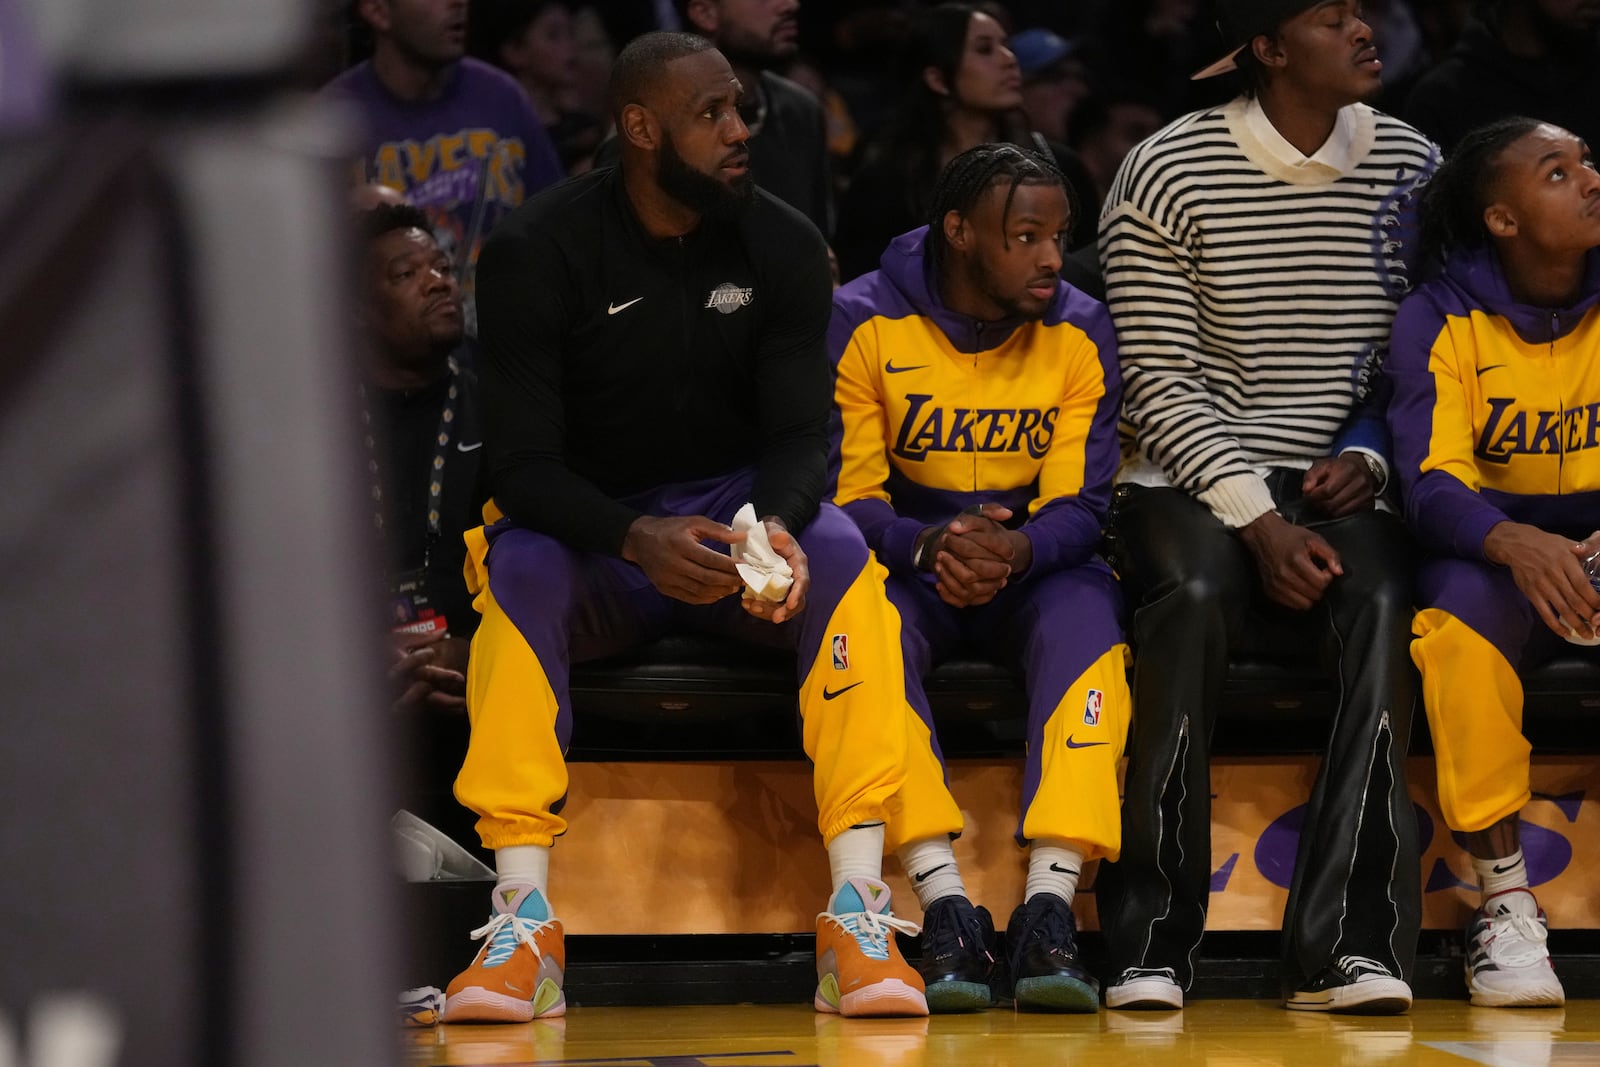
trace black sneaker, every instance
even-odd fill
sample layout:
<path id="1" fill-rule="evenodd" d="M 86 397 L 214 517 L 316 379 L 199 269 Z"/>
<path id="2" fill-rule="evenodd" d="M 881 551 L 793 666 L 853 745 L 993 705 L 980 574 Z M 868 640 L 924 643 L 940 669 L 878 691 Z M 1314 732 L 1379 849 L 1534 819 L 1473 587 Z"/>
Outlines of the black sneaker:
<path id="1" fill-rule="evenodd" d="M 918 970 L 925 983 L 928 1008 L 932 1014 L 982 1010 L 994 1003 L 997 963 L 995 931 L 990 913 L 984 907 L 976 907 L 962 896 L 947 896 L 936 901 L 925 911 L 920 940 L 921 954 Z"/>
<path id="2" fill-rule="evenodd" d="M 1075 917 L 1065 901 L 1052 893 L 1036 893 L 1012 914 L 1006 933 L 1008 962 L 1013 982 L 1013 995 L 1017 1006 L 1064 1012 L 1096 1012 L 1099 1007 L 1099 985 L 1081 963 L 1077 951 Z"/>
<path id="3" fill-rule="evenodd" d="M 1411 988 L 1383 964 L 1368 957 L 1345 955 L 1320 971 L 1288 998 L 1285 1007 L 1295 1010 L 1371 1015 L 1399 1014 L 1408 1010 L 1412 1002 Z"/>

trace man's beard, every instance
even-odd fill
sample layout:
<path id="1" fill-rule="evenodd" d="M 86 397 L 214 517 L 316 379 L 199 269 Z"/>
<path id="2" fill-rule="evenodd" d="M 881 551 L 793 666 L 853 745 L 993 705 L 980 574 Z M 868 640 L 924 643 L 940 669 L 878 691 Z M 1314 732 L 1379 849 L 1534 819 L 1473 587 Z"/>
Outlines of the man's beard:
<path id="1" fill-rule="evenodd" d="M 657 183 L 667 195 L 687 208 L 703 215 L 725 218 L 736 216 L 754 200 L 755 183 L 748 171 L 731 182 L 726 182 L 691 167 L 677 151 L 671 137 L 664 132 L 662 146 L 658 156 Z"/>

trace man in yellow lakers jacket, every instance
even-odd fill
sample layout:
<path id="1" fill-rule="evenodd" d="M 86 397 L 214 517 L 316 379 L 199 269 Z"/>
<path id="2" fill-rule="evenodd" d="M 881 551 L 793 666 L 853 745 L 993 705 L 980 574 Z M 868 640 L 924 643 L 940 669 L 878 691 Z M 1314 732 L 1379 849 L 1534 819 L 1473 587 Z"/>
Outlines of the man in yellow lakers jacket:
<path id="1" fill-rule="evenodd" d="M 925 910 L 922 972 L 931 1011 L 975 1009 L 1010 991 L 1019 1004 L 1065 1011 L 1096 1011 L 1099 986 L 1078 961 L 1071 901 L 1084 862 L 1118 853 L 1120 829 L 1116 771 L 1128 725 L 1129 699 L 1117 580 L 1096 553 L 1118 454 L 1116 434 L 1120 381 L 1113 330 L 1104 306 L 1060 281 L 1061 243 L 1072 219 L 1064 182 L 1050 161 L 1009 144 L 977 146 L 951 161 L 935 188 L 929 226 L 896 238 L 874 271 L 836 292 L 828 340 L 835 365 L 836 496 L 889 572 L 888 594 L 902 616 L 907 699 L 921 715 L 936 754 L 922 675 L 963 643 L 1018 667 L 1029 684 L 1028 744 L 1018 842 L 1032 845 L 1026 894 L 1008 926 L 1010 984 L 997 971 L 992 920 L 967 900 L 947 833 L 911 841 L 897 851 Z M 920 798 L 905 797 L 906 810 L 926 810 Z"/>
<path id="2" fill-rule="evenodd" d="M 1424 203 L 1424 240 L 1447 253 L 1443 274 L 1406 298 L 1395 321 L 1387 372 L 1396 385 L 1389 417 L 1411 525 L 1432 556 L 1420 571 L 1412 656 L 1422 673 L 1423 695 L 1435 749 L 1441 810 L 1448 826 L 1464 835 L 1482 890 L 1480 909 L 1467 931 L 1466 974 L 1472 1003 L 1487 1006 L 1560 1006 L 1565 998 L 1546 949 L 1546 920 L 1532 894 L 1518 835 L 1518 812 L 1530 800 L 1529 745 L 1521 733 L 1523 690 L 1517 671 L 1546 659 L 1567 640 L 1596 645 L 1600 598 L 1581 562 L 1600 552 L 1600 250 L 1600 177 L 1582 141 L 1568 131 L 1527 118 L 1511 118 L 1469 133 L 1433 180 Z"/>

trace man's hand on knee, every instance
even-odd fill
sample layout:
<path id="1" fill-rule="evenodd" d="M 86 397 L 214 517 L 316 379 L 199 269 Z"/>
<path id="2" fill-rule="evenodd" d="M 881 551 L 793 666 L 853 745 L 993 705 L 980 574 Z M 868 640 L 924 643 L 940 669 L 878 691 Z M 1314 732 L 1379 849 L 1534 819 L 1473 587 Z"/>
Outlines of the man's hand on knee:
<path id="1" fill-rule="evenodd" d="M 1335 577 L 1344 574 L 1338 554 L 1327 541 L 1314 531 L 1291 523 L 1275 512 L 1267 512 L 1239 530 L 1241 538 L 1254 557 L 1265 590 L 1270 600 L 1296 611 L 1307 610 L 1320 601 Z"/>
<path id="2" fill-rule="evenodd" d="M 629 526 L 623 545 L 622 558 L 640 567 L 654 586 L 665 595 L 692 604 L 708 604 L 743 589 L 743 583 L 730 556 L 707 547 L 703 542 L 710 540 L 730 545 L 743 541 L 744 535 L 703 515 L 663 517 L 642 516 Z"/>
<path id="3" fill-rule="evenodd" d="M 1569 539 L 1526 524 L 1504 521 L 1492 526 L 1483 542 L 1485 557 L 1492 563 L 1508 567 L 1518 588 L 1526 596 L 1548 628 L 1562 637 L 1574 635 L 1585 640 L 1594 637 L 1600 620 L 1600 595 L 1595 592 L 1583 567 L 1582 560 L 1600 548 L 1600 530 L 1585 541 L 1574 543 Z"/>

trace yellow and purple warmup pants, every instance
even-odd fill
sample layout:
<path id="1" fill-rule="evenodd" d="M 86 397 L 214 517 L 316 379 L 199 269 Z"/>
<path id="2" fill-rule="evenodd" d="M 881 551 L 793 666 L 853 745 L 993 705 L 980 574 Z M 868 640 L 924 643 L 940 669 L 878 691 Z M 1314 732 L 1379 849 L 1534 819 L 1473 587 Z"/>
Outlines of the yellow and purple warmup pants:
<path id="1" fill-rule="evenodd" d="M 908 699 L 917 712 L 932 753 L 939 755 L 923 683 L 926 672 L 960 646 L 971 647 L 1022 672 L 1028 692 L 1027 745 L 1017 839 L 1021 845 L 1040 838 L 1068 840 L 1088 858 L 1117 858 L 1120 848 L 1121 820 L 1117 773 L 1129 726 L 1131 699 L 1126 677 L 1129 654 L 1120 622 L 1124 603 L 1116 580 L 1107 564 L 1097 560 L 1033 580 L 1026 577 L 1005 587 L 986 605 L 959 609 L 940 601 L 932 580 L 895 575 L 888 582 L 889 596 L 903 620 Z"/>
<path id="2" fill-rule="evenodd" d="M 567 828 L 560 815 L 569 783 L 563 756 L 571 735 L 568 664 L 611 655 L 674 630 L 709 632 L 795 650 L 805 752 L 813 762 L 819 827 L 825 843 L 852 825 L 880 820 L 889 825 L 889 845 L 960 829 L 960 817 L 931 752 L 912 743 L 918 720 L 906 701 L 899 618 L 884 595 L 884 570 L 871 555 L 854 523 L 837 508 L 827 503 L 796 537 L 808 558 L 811 586 L 803 613 L 779 625 L 749 616 L 734 595 L 710 605 L 688 605 L 657 592 L 639 568 L 617 558 L 572 550 L 553 538 L 501 522 L 469 532 L 468 582 L 483 620 L 472 643 L 467 696 L 471 733 L 467 755 L 455 786 L 456 799 L 479 815 L 477 828 L 485 848 L 549 844 Z M 628 502 L 651 515 L 704 515 L 726 523 L 749 497 L 752 479 L 748 471 L 724 478 L 664 487 Z"/>
<path id="3" fill-rule="evenodd" d="M 1518 670 L 1535 666 L 1559 651 L 1575 648 L 1547 628 L 1505 568 L 1463 559 L 1433 558 L 1423 565 L 1418 580 L 1418 604 L 1411 655 L 1421 673 L 1424 704 L 1435 750 L 1439 798 L 1443 816 L 1450 829 L 1465 832 L 1480 831 L 1519 811 L 1530 800 L 1530 746 L 1522 734 L 1523 689 Z M 1600 647 L 1584 650 L 1600 658 Z"/>

